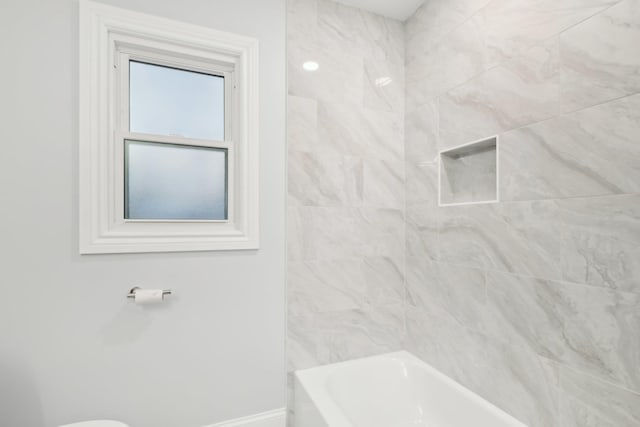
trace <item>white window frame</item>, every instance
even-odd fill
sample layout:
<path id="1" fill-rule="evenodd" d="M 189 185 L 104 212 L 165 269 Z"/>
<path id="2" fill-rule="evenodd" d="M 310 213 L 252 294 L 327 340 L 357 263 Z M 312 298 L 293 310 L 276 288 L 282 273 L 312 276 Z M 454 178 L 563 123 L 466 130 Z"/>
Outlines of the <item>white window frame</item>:
<path id="1" fill-rule="evenodd" d="M 258 249 L 259 244 L 259 207 L 258 80 L 258 43 L 256 39 L 109 6 L 87 0 L 80 0 L 79 191 L 80 254 Z M 124 139 L 130 140 L 227 149 L 227 220 L 133 220 L 124 218 Z M 132 60 L 225 76 L 225 141 L 212 141 L 170 136 L 141 134 L 129 132 L 129 64 Z"/>

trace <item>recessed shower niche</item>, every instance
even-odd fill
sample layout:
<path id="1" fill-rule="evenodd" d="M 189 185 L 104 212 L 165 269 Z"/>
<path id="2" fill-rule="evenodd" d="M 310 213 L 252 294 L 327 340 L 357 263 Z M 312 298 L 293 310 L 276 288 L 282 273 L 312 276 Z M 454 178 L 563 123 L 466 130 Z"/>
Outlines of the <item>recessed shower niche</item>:
<path id="1" fill-rule="evenodd" d="M 439 151 L 439 206 L 445 206 L 465 204 L 493 203 L 499 201 L 498 188 L 498 149 L 499 145 L 497 135 L 445 150 Z"/>

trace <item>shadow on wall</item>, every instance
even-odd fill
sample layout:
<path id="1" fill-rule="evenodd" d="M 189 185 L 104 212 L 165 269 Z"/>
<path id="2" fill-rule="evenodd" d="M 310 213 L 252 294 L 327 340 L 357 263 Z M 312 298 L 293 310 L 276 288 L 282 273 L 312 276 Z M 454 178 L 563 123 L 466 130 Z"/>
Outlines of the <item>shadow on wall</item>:
<path id="1" fill-rule="evenodd" d="M 7 360 L 0 360 L 0 426 L 12 426 L 37 427 L 44 426 L 44 423 L 41 400 L 35 383 L 25 368 L 18 362 L 14 362 Z"/>
<path id="2" fill-rule="evenodd" d="M 106 345 L 119 345 L 134 342 L 138 340 L 150 326 L 152 322 L 152 317 L 147 313 L 155 311 L 167 310 L 172 301 L 163 301 L 162 305 L 142 306 L 137 305 L 132 301 L 128 301 L 120 310 L 101 330 L 100 336 Z"/>

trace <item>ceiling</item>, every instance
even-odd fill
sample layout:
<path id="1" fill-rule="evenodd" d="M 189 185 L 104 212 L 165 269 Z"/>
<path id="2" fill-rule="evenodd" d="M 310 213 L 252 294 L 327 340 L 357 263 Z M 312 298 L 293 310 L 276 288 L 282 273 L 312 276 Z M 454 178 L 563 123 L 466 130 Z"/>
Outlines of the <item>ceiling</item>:
<path id="1" fill-rule="evenodd" d="M 395 19 L 402 21 L 404 21 L 411 16 L 424 1 L 425 0 L 336 0 L 337 2 L 362 9 Z"/>

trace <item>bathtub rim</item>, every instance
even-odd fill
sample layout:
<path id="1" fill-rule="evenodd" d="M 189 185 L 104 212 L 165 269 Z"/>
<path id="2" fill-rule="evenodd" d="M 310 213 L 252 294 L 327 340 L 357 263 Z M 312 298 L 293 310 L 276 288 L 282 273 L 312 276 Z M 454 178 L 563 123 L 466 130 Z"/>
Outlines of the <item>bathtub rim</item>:
<path id="1" fill-rule="evenodd" d="M 474 403 L 483 407 L 498 419 L 505 422 L 511 427 L 529 427 L 505 411 L 482 397 L 411 353 L 405 350 L 380 354 L 294 371 L 295 387 L 303 387 L 303 391 L 315 406 L 326 424 L 331 427 L 355 427 L 346 416 L 343 411 L 328 393 L 326 381 L 333 371 L 356 364 L 377 359 L 394 360 L 403 363 L 413 363 L 426 370 L 429 375 L 437 378 L 463 397 L 468 399 Z M 294 388 L 294 399 L 297 392 Z"/>

